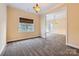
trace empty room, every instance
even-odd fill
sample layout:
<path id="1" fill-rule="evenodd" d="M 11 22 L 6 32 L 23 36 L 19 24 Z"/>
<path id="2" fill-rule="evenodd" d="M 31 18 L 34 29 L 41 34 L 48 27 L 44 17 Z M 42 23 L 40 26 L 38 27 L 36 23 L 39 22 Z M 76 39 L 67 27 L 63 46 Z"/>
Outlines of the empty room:
<path id="1" fill-rule="evenodd" d="M 78 56 L 79 54 L 79 32 L 78 34 L 79 30 L 79 4 L 69 3 L 71 4 L 61 3 L 0 3 L 0 55 L 3 56 Z"/>

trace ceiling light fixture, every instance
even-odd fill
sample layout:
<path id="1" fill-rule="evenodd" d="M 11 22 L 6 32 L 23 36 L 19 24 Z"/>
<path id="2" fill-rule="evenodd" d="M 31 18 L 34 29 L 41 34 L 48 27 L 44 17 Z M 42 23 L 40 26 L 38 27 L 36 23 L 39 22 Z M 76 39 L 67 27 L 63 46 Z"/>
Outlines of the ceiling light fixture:
<path id="1" fill-rule="evenodd" d="M 33 8 L 36 12 L 37 13 L 40 11 L 40 7 L 37 3 Z"/>

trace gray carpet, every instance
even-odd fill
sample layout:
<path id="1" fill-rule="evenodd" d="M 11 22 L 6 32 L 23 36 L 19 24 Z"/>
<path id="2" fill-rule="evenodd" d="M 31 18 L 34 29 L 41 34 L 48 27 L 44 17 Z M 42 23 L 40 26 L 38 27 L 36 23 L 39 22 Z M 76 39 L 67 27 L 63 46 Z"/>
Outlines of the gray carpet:
<path id="1" fill-rule="evenodd" d="M 4 56 L 74 56 L 79 55 L 78 51 L 77 53 L 78 50 L 74 48 L 69 47 L 65 45 L 66 41 L 65 42 L 66 38 L 64 35 L 53 34 L 51 35 L 47 37 L 46 36 L 46 40 L 42 38 L 37 38 L 26 40 L 19 41 L 10 43 L 9 42 L 6 48 L 6 52 L 5 50 Z"/>

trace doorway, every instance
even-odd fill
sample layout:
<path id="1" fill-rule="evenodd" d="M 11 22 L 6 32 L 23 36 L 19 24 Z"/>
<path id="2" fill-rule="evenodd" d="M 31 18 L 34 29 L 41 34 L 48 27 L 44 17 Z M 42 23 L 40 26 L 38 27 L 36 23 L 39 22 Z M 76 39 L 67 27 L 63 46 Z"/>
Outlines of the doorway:
<path id="1" fill-rule="evenodd" d="M 42 15 L 41 20 L 41 34 L 42 38 L 46 38 L 44 39 L 49 40 L 49 37 L 51 40 L 53 36 L 54 37 L 62 36 L 59 38 L 64 37 L 65 37 L 64 42 L 64 43 L 67 43 L 67 8 L 65 6 L 64 8 L 60 8 L 60 9 L 54 11 L 54 12 L 46 14 L 47 15 Z M 66 45 L 67 44 L 65 44 L 65 45 Z"/>
<path id="2" fill-rule="evenodd" d="M 65 9 L 61 9 L 56 11 L 52 13 L 47 14 L 46 17 L 46 34 L 47 36 L 53 34 L 61 34 L 66 35 L 67 33 L 67 10 L 64 8 Z"/>

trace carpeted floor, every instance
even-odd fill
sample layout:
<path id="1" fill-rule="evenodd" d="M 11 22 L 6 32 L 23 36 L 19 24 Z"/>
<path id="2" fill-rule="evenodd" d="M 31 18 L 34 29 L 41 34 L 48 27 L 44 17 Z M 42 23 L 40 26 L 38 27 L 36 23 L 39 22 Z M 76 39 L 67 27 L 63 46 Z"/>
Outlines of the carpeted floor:
<path id="1" fill-rule="evenodd" d="M 65 45 L 66 41 L 66 37 L 63 35 L 53 34 L 49 36 L 45 39 L 41 38 L 37 38 L 26 40 L 19 41 L 10 43 L 9 42 L 6 48 L 6 50 L 4 54 L 4 56 L 74 56 L 79 55 L 78 51 L 77 53 L 78 50 L 74 48 L 69 47 Z"/>

